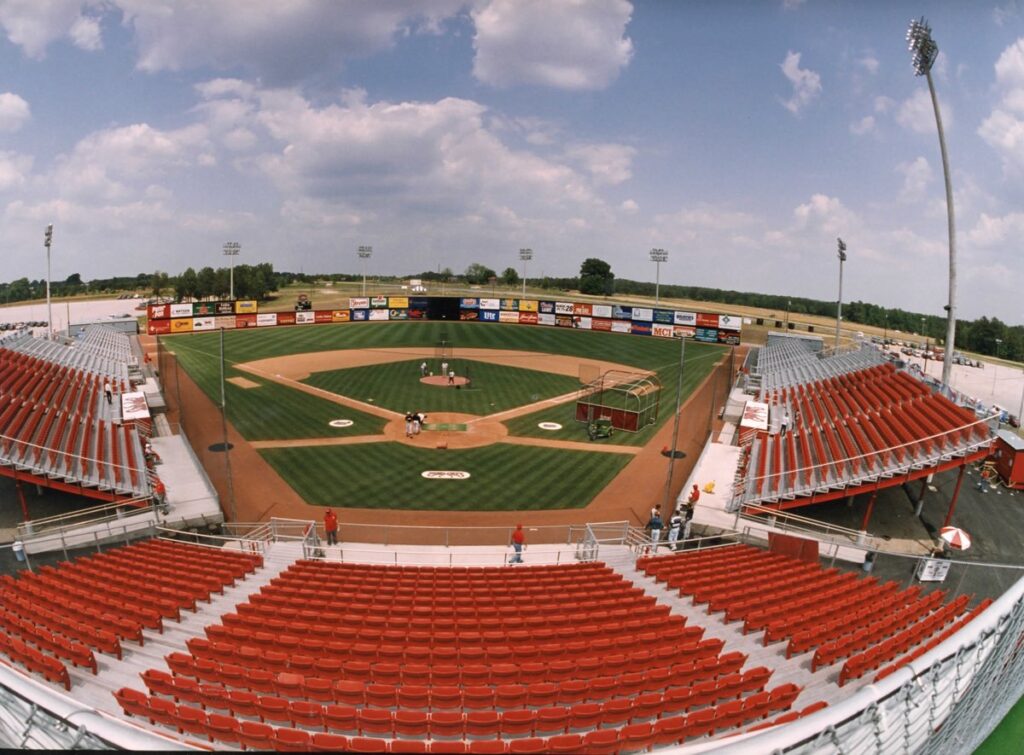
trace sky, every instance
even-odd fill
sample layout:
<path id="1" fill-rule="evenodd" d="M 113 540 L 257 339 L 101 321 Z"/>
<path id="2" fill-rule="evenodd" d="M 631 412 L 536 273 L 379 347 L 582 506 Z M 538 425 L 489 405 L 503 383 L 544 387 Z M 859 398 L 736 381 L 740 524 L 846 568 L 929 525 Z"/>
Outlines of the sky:
<path id="1" fill-rule="evenodd" d="M 837 236 L 848 246 L 842 298 L 942 316 L 947 299 L 949 260 L 943 170 L 926 78 L 915 76 L 904 38 L 909 19 L 925 15 L 941 51 L 932 72 L 946 132 L 955 196 L 959 317 L 995 316 L 1011 324 L 1024 324 L 1024 0 L 881 2 L 812 0 L 0 0 L 0 280 L 45 278 L 43 230 L 53 222 L 52 278 L 80 273 L 84 279 L 228 265 L 221 248 L 229 240 L 242 245 L 236 264 L 271 262 L 276 270 L 360 273 L 357 246 L 372 245 L 367 274 L 408 274 L 445 268 L 460 272 L 472 263 L 522 272 L 519 248 L 533 249 L 527 275 L 573 276 L 587 256 L 606 260 L 617 277 L 654 281 L 651 248 L 666 249 L 660 282 L 836 300 L 838 283 Z"/>

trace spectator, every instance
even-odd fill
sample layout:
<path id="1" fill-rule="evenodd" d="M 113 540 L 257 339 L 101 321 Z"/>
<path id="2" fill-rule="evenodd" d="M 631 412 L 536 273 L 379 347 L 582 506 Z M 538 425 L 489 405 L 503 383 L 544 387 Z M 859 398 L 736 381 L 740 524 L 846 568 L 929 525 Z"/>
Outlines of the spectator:
<path id="1" fill-rule="evenodd" d="M 691 490 L 690 494 L 687 500 L 687 506 L 692 509 L 696 504 L 700 497 L 700 491 L 698 485 L 694 483 Z"/>
<path id="2" fill-rule="evenodd" d="M 655 507 L 656 509 L 647 524 L 647 528 L 650 532 L 652 546 L 652 550 L 656 550 L 659 544 L 662 529 L 664 525 L 660 515 L 660 505 Z"/>
<path id="3" fill-rule="evenodd" d="M 112 404 L 112 387 L 110 382 L 107 379 L 104 383 L 104 392 L 105 398 L 108 404 Z"/>
<path id="4" fill-rule="evenodd" d="M 683 527 L 681 538 L 684 541 L 690 538 L 692 521 L 694 514 L 695 505 L 687 505 L 682 509 Z"/>
<path id="5" fill-rule="evenodd" d="M 155 477 L 152 490 L 153 494 L 154 506 L 159 508 L 165 516 L 169 511 L 169 507 L 166 501 L 166 497 L 167 493 L 166 488 L 163 482 L 159 477 Z"/>
<path id="6" fill-rule="evenodd" d="M 522 553 L 526 546 L 526 539 L 522 524 L 517 524 L 516 530 L 511 534 L 511 543 L 515 552 L 509 562 L 510 564 L 517 563 L 523 563 Z"/>
<path id="7" fill-rule="evenodd" d="M 337 544 L 338 521 L 336 516 L 332 510 L 328 509 L 324 516 L 324 523 L 327 541 L 328 546 Z"/>
<path id="8" fill-rule="evenodd" d="M 669 522 L 668 545 L 673 551 L 678 550 L 678 544 L 683 524 L 683 516 L 680 509 L 676 509 Z"/>

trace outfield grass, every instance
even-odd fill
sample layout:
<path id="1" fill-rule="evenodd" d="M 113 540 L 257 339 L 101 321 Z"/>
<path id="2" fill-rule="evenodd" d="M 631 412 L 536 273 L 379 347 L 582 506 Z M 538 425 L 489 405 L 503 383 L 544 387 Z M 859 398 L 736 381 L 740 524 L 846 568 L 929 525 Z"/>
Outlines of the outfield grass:
<path id="1" fill-rule="evenodd" d="M 496 365 L 473 360 L 451 360 L 451 367 L 460 375 L 471 374 L 471 386 L 458 389 L 421 383 L 419 367 L 421 359 L 406 361 L 314 373 L 303 382 L 334 393 L 373 403 L 400 413 L 411 411 L 468 413 L 482 416 L 575 391 L 579 386 L 577 378 L 526 369 Z"/>
<path id="2" fill-rule="evenodd" d="M 395 442 L 338 446 L 266 449 L 259 452 L 310 505 L 420 510 L 490 511 L 578 508 L 585 506 L 634 457 L 626 454 L 593 453 L 501 444 L 472 449 L 444 450 L 417 448 Z M 468 480 L 427 480 L 420 475 L 425 470 L 454 470 L 470 472 Z"/>
<path id="3" fill-rule="evenodd" d="M 258 377 L 227 366 L 225 370 L 226 415 L 237 431 L 248 440 L 266 440 L 320 437 L 339 437 L 380 434 L 385 424 L 383 419 Z M 178 338 L 168 344 L 177 355 L 180 364 L 214 403 L 220 406 L 220 369 L 218 351 L 207 351 L 215 342 Z M 258 388 L 242 388 L 226 381 L 230 378 L 239 376 L 258 384 Z M 344 428 L 330 427 L 329 422 L 335 419 L 350 419 L 354 425 Z"/>

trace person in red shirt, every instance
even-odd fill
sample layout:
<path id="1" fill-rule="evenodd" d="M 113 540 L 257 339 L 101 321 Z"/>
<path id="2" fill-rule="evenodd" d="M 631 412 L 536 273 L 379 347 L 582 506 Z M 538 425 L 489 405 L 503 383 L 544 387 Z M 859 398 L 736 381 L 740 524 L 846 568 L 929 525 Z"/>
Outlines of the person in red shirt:
<path id="1" fill-rule="evenodd" d="M 509 562 L 510 564 L 517 563 L 523 563 L 522 554 L 526 544 L 525 539 L 525 534 L 522 524 L 518 524 L 511 536 L 512 545 L 515 552 Z"/>
<path id="2" fill-rule="evenodd" d="M 324 516 L 324 523 L 328 545 L 335 545 L 337 541 L 338 521 L 336 516 L 332 510 L 328 509 Z"/>
<path id="3" fill-rule="evenodd" d="M 687 505 L 692 508 L 696 505 L 700 497 L 700 491 L 698 485 L 695 483 L 693 486 L 690 494 L 687 501 Z"/>

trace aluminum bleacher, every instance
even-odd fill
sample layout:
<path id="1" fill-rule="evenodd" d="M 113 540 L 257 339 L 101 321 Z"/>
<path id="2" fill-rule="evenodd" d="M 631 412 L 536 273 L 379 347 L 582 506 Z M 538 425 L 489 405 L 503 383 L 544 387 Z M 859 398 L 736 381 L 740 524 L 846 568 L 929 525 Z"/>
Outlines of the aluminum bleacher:
<path id="1" fill-rule="evenodd" d="M 90 354 L 113 361 L 119 364 L 130 365 L 136 362 L 128 335 L 124 333 L 103 325 L 90 325 L 85 328 L 81 337 L 75 340 L 71 345 L 77 351 Z"/>

